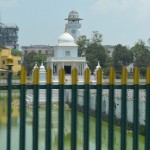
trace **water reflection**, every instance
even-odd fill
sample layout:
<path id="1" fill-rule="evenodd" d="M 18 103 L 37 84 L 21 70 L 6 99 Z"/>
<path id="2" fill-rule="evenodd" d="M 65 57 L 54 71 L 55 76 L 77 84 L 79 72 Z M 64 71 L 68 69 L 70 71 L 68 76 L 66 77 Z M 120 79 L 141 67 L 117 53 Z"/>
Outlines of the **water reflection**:
<path id="1" fill-rule="evenodd" d="M 12 143 L 11 141 L 12 150 L 19 150 L 19 109 L 17 106 L 13 106 L 12 109 L 12 133 Z M 0 102 L 0 141 L 1 149 L 4 150 L 6 149 L 6 133 L 7 113 L 7 106 L 6 102 Z M 26 114 L 26 148 L 27 150 L 31 150 L 32 148 L 32 120 L 33 116 L 32 109 L 27 109 Z M 39 115 L 39 150 L 44 150 L 45 148 L 45 110 L 44 108 L 40 108 Z M 71 128 L 70 130 L 71 122 L 71 111 L 66 109 L 65 114 L 64 137 L 64 142 L 65 150 L 70 150 Z M 52 146 L 53 150 L 54 150 L 58 149 L 57 144 L 58 146 L 58 111 L 53 109 L 52 114 L 52 123 L 51 127 L 52 135 Z M 83 149 L 83 115 L 82 113 L 78 113 L 77 124 L 77 149 L 79 150 Z M 90 146 L 90 150 L 94 150 L 95 148 L 95 118 L 91 117 L 90 118 L 90 140 L 89 142 Z M 108 124 L 105 122 L 103 122 L 102 127 L 102 146 L 103 150 L 107 150 L 108 134 Z M 114 143 L 115 147 L 114 148 L 115 150 L 119 150 L 120 148 L 120 128 L 116 127 L 115 126 L 114 139 Z M 128 131 L 127 136 L 127 148 L 128 150 L 132 150 L 132 133 Z M 144 138 L 141 136 L 139 136 L 139 149 L 144 149 Z"/>

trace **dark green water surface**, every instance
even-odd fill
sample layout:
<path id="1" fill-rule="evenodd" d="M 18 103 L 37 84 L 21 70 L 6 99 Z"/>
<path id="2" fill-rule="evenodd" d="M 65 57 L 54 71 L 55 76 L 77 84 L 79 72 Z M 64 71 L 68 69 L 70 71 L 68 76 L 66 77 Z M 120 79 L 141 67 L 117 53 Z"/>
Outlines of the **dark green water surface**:
<path id="1" fill-rule="evenodd" d="M 19 107 L 17 106 L 13 106 L 12 109 L 12 117 L 11 136 L 12 134 L 11 140 L 11 144 L 12 150 L 19 150 Z M 5 102 L 0 102 L 0 150 L 6 150 L 6 132 L 7 112 L 7 106 Z M 26 150 L 32 150 L 32 117 L 33 117 L 31 108 L 27 108 L 26 115 Z M 40 108 L 39 115 L 39 150 L 44 150 L 45 148 L 45 110 L 44 108 Z M 70 130 L 71 122 L 71 110 L 65 110 L 65 117 L 64 138 L 64 146 L 65 146 L 64 150 L 70 150 L 70 140 L 71 134 Z M 53 109 L 52 112 L 52 125 L 51 129 L 52 133 L 52 150 L 57 150 L 58 138 L 58 110 Z M 77 146 L 78 150 L 82 150 L 83 148 L 83 116 L 82 112 L 77 114 L 78 119 L 77 126 L 78 127 L 77 132 L 78 137 L 77 138 Z M 90 150 L 94 150 L 95 148 L 95 118 L 91 117 L 90 118 L 90 139 L 89 143 L 90 147 Z M 108 134 L 108 125 L 105 121 L 102 124 L 102 146 L 103 150 L 107 150 Z M 120 150 L 120 128 L 115 126 L 114 131 L 115 129 L 114 144 L 114 149 L 116 150 Z M 132 132 L 128 131 L 127 132 L 127 148 L 128 150 L 132 150 Z M 143 136 L 139 136 L 139 150 L 144 150 L 144 138 Z"/>

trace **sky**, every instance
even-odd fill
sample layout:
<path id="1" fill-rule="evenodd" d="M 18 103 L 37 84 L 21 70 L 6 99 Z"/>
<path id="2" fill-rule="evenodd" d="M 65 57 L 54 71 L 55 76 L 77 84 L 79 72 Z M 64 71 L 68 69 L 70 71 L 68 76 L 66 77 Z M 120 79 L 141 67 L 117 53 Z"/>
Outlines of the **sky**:
<path id="1" fill-rule="evenodd" d="M 19 34 L 18 32 L 19 40 L 18 42 L 21 49 L 21 46 L 38 45 L 56 45 L 59 35 L 63 33 L 64 31 L 66 21 L 64 20 L 68 15 L 70 11 L 74 9 L 74 10 L 78 11 L 79 15 L 83 20 L 81 22 L 82 25 L 81 30 L 81 34 L 86 35 L 89 39 L 91 36 L 93 31 L 97 31 L 103 35 L 103 45 L 115 45 L 120 44 L 132 47 L 141 38 L 146 44 L 150 36 L 150 0 L 0 0 L 0 10 L 1 22 L 8 24 L 16 24 L 19 28 Z"/>

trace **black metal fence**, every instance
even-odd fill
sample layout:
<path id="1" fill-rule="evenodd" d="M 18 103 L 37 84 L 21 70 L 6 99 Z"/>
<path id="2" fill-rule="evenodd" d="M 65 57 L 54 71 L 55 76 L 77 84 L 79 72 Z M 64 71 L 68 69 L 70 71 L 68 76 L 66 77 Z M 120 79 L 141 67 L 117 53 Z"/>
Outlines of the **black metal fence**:
<path id="1" fill-rule="evenodd" d="M 8 85 L 4 86 L 0 85 L 0 90 L 7 90 L 8 94 L 7 131 L 7 150 L 11 150 L 11 112 L 12 90 L 16 89 L 20 90 L 20 137 L 19 150 L 25 150 L 26 141 L 25 140 L 26 134 L 25 136 L 26 104 L 26 89 L 33 89 L 33 145 L 32 150 L 38 150 L 38 140 L 39 116 L 39 89 L 46 89 L 46 123 L 45 130 L 46 128 L 45 141 L 45 150 L 52 150 L 51 143 L 51 125 L 52 91 L 54 89 L 59 89 L 59 97 L 58 104 L 59 102 L 58 133 L 58 150 L 64 150 L 64 89 L 71 89 L 72 96 L 71 123 L 71 150 L 77 150 L 77 89 L 84 89 L 84 112 L 84 125 L 83 129 L 84 139 L 83 150 L 89 150 L 89 120 L 90 112 L 89 114 L 90 94 L 90 89 L 96 89 L 96 131 L 95 129 L 96 137 L 95 143 L 96 147 L 96 150 L 102 150 L 102 92 L 105 88 L 109 90 L 109 104 L 108 127 L 108 150 L 114 150 L 114 92 L 116 88 L 121 90 L 121 137 L 120 150 L 126 150 L 127 118 L 127 90 L 131 88 L 134 92 L 133 103 L 133 150 L 138 150 L 138 141 L 139 119 L 139 89 L 146 89 L 146 117 L 145 115 L 146 120 L 145 129 L 146 129 L 145 140 L 145 150 L 150 150 L 150 68 L 147 68 L 146 84 L 139 85 L 139 69 L 137 68 L 134 69 L 134 83 L 131 85 L 127 85 L 127 69 L 123 67 L 122 75 L 122 79 L 120 85 L 115 85 L 115 72 L 114 68 L 110 68 L 109 84 L 103 84 L 102 79 L 102 70 L 100 67 L 97 71 L 96 78 L 97 76 L 97 81 L 95 85 L 90 85 L 90 70 L 87 68 L 84 73 L 84 85 L 78 85 L 77 69 L 75 67 L 72 71 L 72 81 L 69 85 L 65 85 L 65 73 L 63 67 L 59 71 L 59 84 L 54 86 L 52 79 L 52 72 L 50 68 L 47 69 L 46 84 L 44 85 L 39 85 L 39 72 L 37 68 L 34 71 L 33 84 L 31 85 L 26 84 L 26 71 L 23 66 L 21 70 L 20 85 L 12 85 L 11 82 L 12 74 L 11 69 L 12 65 L 8 65 L 9 69 L 8 78 Z"/>

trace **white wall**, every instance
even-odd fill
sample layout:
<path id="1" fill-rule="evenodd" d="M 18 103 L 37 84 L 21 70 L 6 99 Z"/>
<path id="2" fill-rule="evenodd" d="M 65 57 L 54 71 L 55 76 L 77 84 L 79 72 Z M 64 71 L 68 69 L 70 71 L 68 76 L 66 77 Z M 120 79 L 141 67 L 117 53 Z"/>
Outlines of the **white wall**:
<path id="1" fill-rule="evenodd" d="M 62 46 L 60 47 L 58 46 L 54 48 L 54 57 L 60 58 L 61 57 L 67 57 L 71 58 L 78 57 L 78 51 L 77 46 Z M 70 56 L 65 56 L 65 51 L 70 51 Z"/>
<path id="2" fill-rule="evenodd" d="M 140 92 L 139 99 L 140 97 L 139 104 L 139 124 L 141 125 L 145 125 L 145 94 L 144 90 L 140 90 Z M 117 90 L 117 92 L 115 92 L 114 110 L 114 114 L 119 120 L 121 117 L 121 90 Z M 127 121 L 133 123 L 133 94 L 133 90 L 128 90 L 128 95 L 130 92 L 130 99 L 128 96 L 127 103 Z M 109 113 L 109 101 L 108 90 L 103 90 L 102 105 L 102 112 L 108 115 Z M 95 90 L 91 90 L 90 95 L 90 109 L 95 110 L 96 102 L 96 92 Z M 80 90 L 82 89 L 78 90 L 78 104 L 81 106 L 85 105 L 84 104 L 84 90 Z M 68 99 L 70 103 L 71 101 L 71 92 L 70 90 L 66 90 L 66 94 L 67 98 Z"/>

